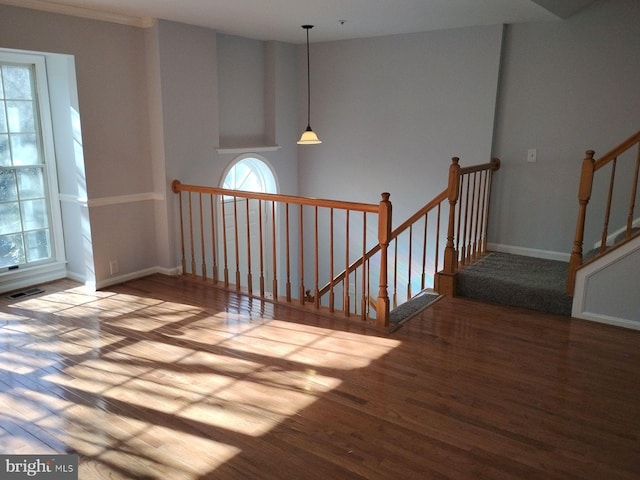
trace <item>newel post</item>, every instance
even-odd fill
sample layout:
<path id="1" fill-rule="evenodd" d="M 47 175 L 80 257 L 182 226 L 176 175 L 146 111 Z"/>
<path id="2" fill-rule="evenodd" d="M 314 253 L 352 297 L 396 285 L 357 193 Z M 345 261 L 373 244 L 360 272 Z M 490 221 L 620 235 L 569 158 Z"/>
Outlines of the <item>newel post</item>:
<path id="1" fill-rule="evenodd" d="M 455 275 L 458 263 L 458 254 L 455 248 L 455 206 L 459 197 L 460 174 L 459 157 L 453 157 L 449 170 L 448 187 L 449 217 L 448 221 L 447 238 L 444 254 L 444 262 L 443 269 L 437 274 L 435 287 L 439 294 L 449 296 L 455 296 Z"/>
<path id="2" fill-rule="evenodd" d="M 378 237 L 380 249 L 380 265 L 379 288 L 376 305 L 376 318 L 377 326 L 387 328 L 389 321 L 390 303 L 388 293 L 388 276 L 387 269 L 388 247 L 391 235 L 392 213 L 392 205 L 389 200 L 390 194 L 386 192 L 381 194 L 382 199 L 379 205 L 378 226 Z"/>
<path id="3" fill-rule="evenodd" d="M 582 263 L 582 248 L 584 237 L 584 232 L 586 217 L 586 212 L 592 191 L 593 177 L 595 169 L 594 150 L 587 150 L 582 165 L 578 196 L 579 202 L 579 209 L 574 241 L 570 258 L 567 288 L 567 293 L 571 295 L 573 294 L 576 272 L 578 268 Z"/>

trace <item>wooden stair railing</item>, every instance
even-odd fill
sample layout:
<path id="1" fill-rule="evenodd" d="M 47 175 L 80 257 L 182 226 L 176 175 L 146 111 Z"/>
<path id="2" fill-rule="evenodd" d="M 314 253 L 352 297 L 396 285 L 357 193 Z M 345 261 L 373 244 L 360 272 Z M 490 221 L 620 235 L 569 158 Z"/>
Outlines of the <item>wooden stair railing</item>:
<path id="1" fill-rule="evenodd" d="M 440 236 L 442 220 L 442 206 L 446 198 L 447 190 L 444 190 L 389 234 L 389 244 L 394 246 L 387 251 L 393 251 L 392 260 L 387 259 L 387 283 L 392 286 L 391 306 L 395 308 L 401 303 L 411 298 L 413 294 L 433 286 L 433 282 L 428 282 L 429 272 L 433 271 L 432 279 L 435 275 L 439 265 L 441 240 Z M 376 245 L 334 277 L 332 282 L 328 283 L 318 291 L 320 296 L 329 293 L 331 283 L 341 282 L 346 277 L 357 271 L 363 264 L 369 265 L 368 270 L 372 270 L 370 264 L 380 251 L 380 245 Z M 400 280 L 407 286 L 405 296 L 399 289 Z M 415 230 L 422 234 L 416 241 Z M 421 260 L 417 265 L 413 258 L 417 257 Z M 399 251 L 403 251 L 404 257 L 400 258 Z M 419 280 L 419 286 L 413 287 L 415 282 Z M 384 263 L 380 259 L 375 265 Z"/>
<path id="2" fill-rule="evenodd" d="M 383 193 L 379 204 L 370 204 L 252 192 L 182 184 L 175 179 L 171 187 L 178 197 L 182 273 L 263 299 L 317 310 L 324 309 L 331 314 L 360 317 L 364 321 L 374 321 L 378 327 L 388 328 L 390 310 L 426 288 L 435 288 L 439 293 L 450 294 L 449 279 L 454 277 L 457 266 L 481 255 L 486 249 L 486 233 L 492 172 L 500 167 L 497 158 L 486 164 L 462 168 L 458 165 L 459 159 L 455 156 L 449 171 L 449 187 L 392 231 L 392 207 L 388 193 Z M 447 248 L 443 249 L 446 215 L 442 211 L 448 202 L 449 210 L 446 237 Z M 322 287 L 320 278 L 330 279 Z M 370 285 L 377 280 L 377 290 Z"/>
<path id="3" fill-rule="evenodd" d="M 389 265 L 387 282 L 391 291 L 391 304 L 394 308 L 426 288 L 433 288 L 439 293 L 452 296 L 455 292 L 455 274 L 458 264 L 467 264 L 486 253 L 486 238 L 492 177 L 493 172 L 499 169 L 500 161 L 496 157 L 489 163 L 460 168 L 458 157 L 453 157 L 449 172 L 449 186 L 389 234 L 389 252 L 393 252 Z M 339 282 L 365 264 L 371 263 L 380 250 L 376 245 L 333 278 L 333 282 Z M 447 199 L 449 204 L 447 239 L 448 250 L 441 248 L 444 242 L 443 207 Z M 326 294 L 330 288 L 329 283 L 319 290 L 320 295 Z M 459 197 L 465 200 L 458 202 Z"/>
<path id="4" fill-rule="evenodd" d="M 605 254 L 608 248 L 611 217 L 614 197 L 614 188 L 616 184 L 616 169 L 620 160 L 631 162 L 635 159 L 635 164 L 628 164 L 632 167 L 629 176 L 631 183 L 626 208 L 626 218 L 622 227 L 624 240 L 628 240 L 634 235 L 632 231 L 634 220 L 634 212 L 637 195 L 640 164 L 640 130 L 597 160 L 594 159 L 595 152 L 591 150 L 586 151 L 586 156 L 582 163 L 578 194 L 579 208 L 575 235 L 569 265 L 569 271 L 567 285 L 567 294 L 573 295 L 577 271 L 583 266 L 583 244 L 585 240 L 585 228 L 587 221 L 587 208 L 592 196 L 594 180 L 603 177 L 594 175 L 605 167 L 610 165 L 610 171 L 605 203 L 598 252 L 592 260 Z M 637 147 L 637 154 L 626 157 L 622 156 L 627 152 L 631 153 L 632 147 Z"/>
<path id="5" fill-rule="evenodd" d="M 486 253 L 490 201 L 493 177 L 493 173 L 500 168 L 500 160 L 494 157 L 489 163 L 466 167 L 460 167 L 458 158 L 454 157 L 450 166 L 447 193 L 447 198 L 450 206 L 449 211 L 446 246 L 444 252 L 444 265 L 442 270 L 438 272 L 435 287 L 439 294 L 450 296 L 454 296 L 456 291 L 456 276 L 459 266 L 471 263 Z"/>

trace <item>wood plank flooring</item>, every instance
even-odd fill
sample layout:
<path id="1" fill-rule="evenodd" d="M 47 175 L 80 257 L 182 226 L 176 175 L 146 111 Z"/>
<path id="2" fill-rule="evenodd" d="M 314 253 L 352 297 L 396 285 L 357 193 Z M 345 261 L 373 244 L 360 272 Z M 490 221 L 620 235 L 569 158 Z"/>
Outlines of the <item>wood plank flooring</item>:
<path id="1" fill-rule="evenodd" d="M 156 275 L 95 293 L 67 280 L 44 285 L 45 293 L 17 300 L 0 298 L 0 453 L 22 454 L 79 453 L 79 479 L 438 479 L 640 479 L 640 332 L 462 299 L 442 299 L 388 336 L 363 327 L 265 303 L 183 279 Z"/>

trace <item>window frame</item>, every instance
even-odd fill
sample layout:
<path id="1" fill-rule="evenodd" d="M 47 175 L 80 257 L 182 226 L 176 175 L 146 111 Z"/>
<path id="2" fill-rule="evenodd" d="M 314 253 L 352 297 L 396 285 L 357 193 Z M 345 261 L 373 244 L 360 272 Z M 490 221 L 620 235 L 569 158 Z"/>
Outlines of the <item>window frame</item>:
<path id="1" fill-rule="evenodd" d="M 36 114 L 40 136 L 39 140 L 43 163 L 36 166 L 43 168 L 45 183 L 45 195 L 47 199 L 47 209 L 50 233 L 49 237 L 51 256 L 46 259 L 16 266 L 0 267 L 0 278 L 5 281 L 24 272 L 48 271 L 58 265 L 66 263 L 65 255 L 63 229 L 58 186 L 57 168 L 49 91 L 49 86 L 45 54 L 0 49 L 0 63 L 4 64 L 25 65 L 33 66 L 36 101 Z"/>

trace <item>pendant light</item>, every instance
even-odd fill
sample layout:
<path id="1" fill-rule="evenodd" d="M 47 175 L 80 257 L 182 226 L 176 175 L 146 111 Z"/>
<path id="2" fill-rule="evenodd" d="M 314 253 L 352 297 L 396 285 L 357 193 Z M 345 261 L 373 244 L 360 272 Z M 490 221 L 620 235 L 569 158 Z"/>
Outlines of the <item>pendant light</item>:
<path id="1" fill-rule="evenodd" d="M 306 37 L 307 59 L 307 69 L 308 105 L 308 124 L 297 143 L 305 145 L 318 144 L 322 143 L 316 134 L 311 128 L 310 123 L 310 71 L 309 48 L 309 31 L 314 25 L 303 25 L 302 28 L 306 30 Z"/>

